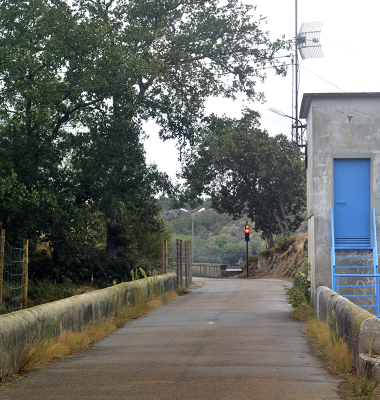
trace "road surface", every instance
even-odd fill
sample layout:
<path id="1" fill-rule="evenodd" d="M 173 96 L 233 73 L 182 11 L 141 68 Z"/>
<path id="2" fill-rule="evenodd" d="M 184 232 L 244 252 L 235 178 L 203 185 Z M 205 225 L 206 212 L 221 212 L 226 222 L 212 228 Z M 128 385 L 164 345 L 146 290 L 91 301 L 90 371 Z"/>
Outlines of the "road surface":
<path id="1" fill-rule="evenodd" d="M 166 399 L 190 399 L 205 400 L 209 399 L 238 400 L 244 399 L 285 400 L 339 399 L 337 388 L 339 381 L 325 370 L 311 351 L 301 323 L 291 317 L 284 290 L 284 282 L 279 280 L 213 279 L 194 278 L 201 287 L 144 316 L 125 325 L 84 353 L 67 357 L 38 371 L 3 384 L 0 390 L 0 400 L 29 399 L 136 399 L 141 400 Z"/>

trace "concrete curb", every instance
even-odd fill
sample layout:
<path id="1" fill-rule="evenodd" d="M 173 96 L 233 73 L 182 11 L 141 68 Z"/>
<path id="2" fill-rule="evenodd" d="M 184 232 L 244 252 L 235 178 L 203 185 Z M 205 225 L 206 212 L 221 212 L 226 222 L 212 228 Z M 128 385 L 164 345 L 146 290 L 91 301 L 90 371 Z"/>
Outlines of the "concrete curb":
<path id="1" fill-rule="evenodd" d="M 145 300 L 149 294 L 149 283 L 156 279 L 161 283 L 163 288 L 167 291 L 176 289 L 176 274 L 170 273 L 156 277 L 124 283 L 100 290 L 84 294 L 4 315 L 0 316 L 0 377 L 17 373 L 21 366 L 24 357 L 29 347 L 34 341 L 49 338 L 55 338 L 63 331 L 79 331 L 83 325 L 96 322 L 109 315 L 118 308 L 122 309 L 127 303 L 132 304 L 138 290 Z"/>
<path id="2" fill-rule="evenodd" d="M 375 355 L 380 355 L 380 319 L 374 316 L 370 313 L 364 310 L 325 286 L 317 288 L 316 305 L 317 316 L 325 321 L 329 321 L 331 326 L 335 329 L 348 344 L 353 355 L 356 368 L 359 376 L 365 377 L 369 380 L 376 380 L 380 375 L 379 358 Z"/>
<path id="3" fill-rule="evenodd" d="M 219 278 L 223 277 L 222 276 L 222 270 L 226 270 L 227 266 L 228 265 L 220 264 L 204 263 L 200 263 L 198 264 L 192 264 L 192 276 L 195 277 Z"/>

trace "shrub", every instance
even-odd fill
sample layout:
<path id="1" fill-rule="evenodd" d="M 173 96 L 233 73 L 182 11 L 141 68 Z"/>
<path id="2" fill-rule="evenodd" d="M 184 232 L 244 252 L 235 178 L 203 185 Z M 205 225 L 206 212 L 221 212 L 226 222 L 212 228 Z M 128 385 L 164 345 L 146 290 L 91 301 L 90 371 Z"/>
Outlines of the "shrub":
<path id="1" fill-rule="evenodd" d="M 293 284 L 291 288 L 286 288 L 287 296 L 288 300 L 294 309 L 293 313 L 296 318 L 304 320 L 307 320 L 313 317 L 313 311 L 310 290 L 311 282 L 310 284 L 309 275 L 310 266 L 306 261 L 302 272 L 299 271 L 294 267 L 291 272 L 293 280 Z"/>
<path id="2" fill-rule="evenodd" d="M 276 252 L 281 253 L 287 251 L 290 246 L 294 243 L 295 239 L 295 237 L 291 236 L 283 237 L 285 236 L 279 236 L 274 239 L 274 248 Z"/>

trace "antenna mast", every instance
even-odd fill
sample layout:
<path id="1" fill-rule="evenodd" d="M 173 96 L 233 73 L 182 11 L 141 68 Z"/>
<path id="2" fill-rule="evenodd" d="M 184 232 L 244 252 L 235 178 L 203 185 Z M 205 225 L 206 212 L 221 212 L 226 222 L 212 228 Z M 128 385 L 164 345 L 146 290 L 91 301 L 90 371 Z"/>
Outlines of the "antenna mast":
<path id="1" fill-rule="evenodd" d="M 299 144 L 298 131 L 298 77 L 298 45 L 297 41 L 298 33 L 298 22 L 297 18 L 298 10 L 297 0 L 295 0 L 295 67 L 294 65 L 295 71 L 295 83 L 294 81 L 295 87 L 295 118 L 296 120 L 294 126 L 295 124 L 295 140 L 297 144 Z M 293 134 L 293 130 L 292 133 L 292 139 L 294 140 Z"/>
<path id="2" fill-rule="evenodd" d="M 294 110 L 295 114 L 294 119 L 295 121 L 292 127 L 292 140 L 294 140 L 298 146 L 305 147 L 303 135 L 303 129 L 307 127 L 299 121 L 298 108 L 299 78 L 299 52 L 302 59 L 315 58 L 320 58 L 324 57 L 321 47 L 320 38 L 321 29 L 323 22 L 310 22 L 302 24 L 299 33 L 298 30 L 298 1 L 295 0 L 295 53 L 294 57 L 295 61 L 294 66 L 294 105 L 295 103 Z"/>

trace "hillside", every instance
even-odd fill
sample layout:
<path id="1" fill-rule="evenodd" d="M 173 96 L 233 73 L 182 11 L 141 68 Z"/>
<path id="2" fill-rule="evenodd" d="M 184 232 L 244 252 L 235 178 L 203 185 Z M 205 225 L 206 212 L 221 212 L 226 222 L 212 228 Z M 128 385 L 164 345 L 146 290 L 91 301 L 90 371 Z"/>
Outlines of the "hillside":
<path id="1" fill-rule="evenodd" d="M 279 244 L 273 248 L 264 251 L 257 255 L 249 258 L 249 277 L 256 278 L 270 278 L 291 279 L 292 269 L 295 268 L 301 271 L 307 258 L 308 233 L 300 233 L 300 234 L 290 239 L 291 243 L 288 245 L 286 241 Z M 246 277 L 246 269 L 245 271 L 237 277 Z M 245 264 L 243 266 L 245 269 Z"/>
<path id="2" fill-rule="evenodd" d="M 202 262 L 227 264 L 229 267 L 241 265 L 245 259 L 246 249 L 246 244 L 244 234 L 244 225 L 247 219 L 233 220 L 228 214 L 219 214 L 211 209 L 210 201 L 206 201 L 202 206 L 205 210 L 197 212 L 202 207 L 195 208 L 194 221 L 194 263 Z M 170 228 L 172 235 L 172 241 L 171 246 L 173 252 L 175 249 L 175 239 L 185 240 L 192 241 L 192 218 L 191 214 L 177 209 L 170 209 L 170 205 L 164 197 L 162 203 L 163 210 L 162 213 Z M 249 245 L 249 255 L 253 255 L 262 251 L 265 247 L 265 243 L 261 238 L 259 233 L 255 232 L 251 229 Z M 187 206 L 186 209 L 191 210 Z"/>
<path id="3" fill-rule="evenodd" d="M 217 263 L 226 264 L 230 267 L 242 266 L 245 270 L 246 246 L 244 234 L 245 217 L 235 221 L 228 214 L 219 214 L 212 209 L 210 201 L 205 201 L 203 205 L 194 210 L 194 262 Z M 276 246 L 272 249 L 265 249 L 266 243 L 261 237 L 260 232 L 255 232 L 250 221 L 251 229 L 249 247 L 249 276 L 254 277 L 291 278 L 291 269 L 294 265 L 298 269 L 302 269 L 307 252 L 307 221 L 303 222 L 292 238 L 280 238 L 275 239 Z M 162 213 L 169 225 L 172 235 L 172 241 L 171 246 L 174 257 L 175 243 L 176 239 L 192 241 L 192 215 L 179 209 L 171 209 L 169 200 L 163 197 L 160 201 L 163 209 Z M 246 269 L 241 276 L 246 276 Z M 203 206 L 205 210 L 198 212 Z M 192 210 L 188 206 L 186 210 Z"/>

